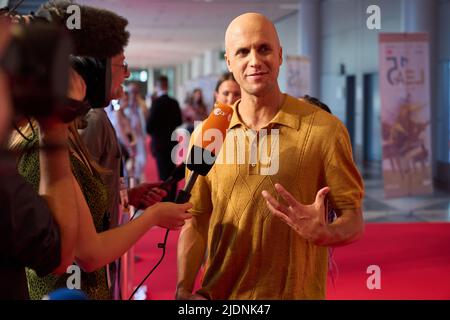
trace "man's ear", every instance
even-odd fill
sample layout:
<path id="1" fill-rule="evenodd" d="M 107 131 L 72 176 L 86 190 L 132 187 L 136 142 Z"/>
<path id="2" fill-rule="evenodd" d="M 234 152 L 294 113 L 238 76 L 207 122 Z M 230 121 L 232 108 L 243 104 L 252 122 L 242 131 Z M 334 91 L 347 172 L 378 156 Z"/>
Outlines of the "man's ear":
<path id="1" fill-rule="evenodd" d="M 227 53 L 225 53 L 224 56 L 226 61 L 227 67 L 229 72 L 232 72 L 231 67 L 230 61 L 229 60 L 227 56 Z"/>

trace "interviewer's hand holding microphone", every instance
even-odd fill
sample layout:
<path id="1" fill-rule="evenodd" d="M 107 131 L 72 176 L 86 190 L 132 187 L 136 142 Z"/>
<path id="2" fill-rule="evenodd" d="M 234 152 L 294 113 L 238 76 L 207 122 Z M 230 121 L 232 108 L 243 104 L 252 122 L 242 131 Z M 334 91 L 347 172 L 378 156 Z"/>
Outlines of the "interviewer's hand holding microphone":
<path id="1" fill-rule="evenodd" d="M 190 152 L 186 166 L 192 172 L 186 180 L 186 184 L 184 189 L 180 191 L 175 201 L 177 204 L 165 202 L 154 204 L 151 207 L 162 208 L 167 207 L 167 209 L 175 210 L 178 208 L 186 211 L 193 207 L 189 202 L 190 192 L 196 180 L 199 175 L 205 176 L 212 167 L 219 150 L 211 150 L 212 144 L 206 142 L 210 140 L 203 139 L 203 136 L 198 136 Z M 210 115 L 204 122 L 202 127 L 202 131 L 205 132 L 209 129 L 214 129 L 219 130 L 224 138 L 230 122 L 233 110 L 228 106 L 220 104 Z M 171 220 L 171 216 L 168 213 L 166 216 L 161 215 L 158 225 L 169 229 L 176 227 L 177 223 Z M 184 226 L 184 220 L 189 219 L 193 216 L 188 213 L 178 215 L 178 227 Z M 196 163 L 194 160 L 198 159 L 193 155 L 199 151 L 202 155 L 200 163 Z M 185 166 L 183 165 L 176 168 L 175 171 L 178 171 Z M 176 172 L 175 176 L 179 174 Z"/>

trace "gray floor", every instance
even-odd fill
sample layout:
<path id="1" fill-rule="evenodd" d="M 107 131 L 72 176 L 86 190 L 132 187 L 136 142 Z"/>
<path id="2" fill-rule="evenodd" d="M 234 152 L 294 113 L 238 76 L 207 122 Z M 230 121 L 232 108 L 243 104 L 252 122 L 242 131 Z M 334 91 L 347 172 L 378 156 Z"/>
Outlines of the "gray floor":
<path id="1" fill-rule="evenodd" d="M 369 168 L 359 168 L 364 178 L 365 188 L 365 196 L 363 206 L 364 212 L 364 216 L 366 223 L 387 222 L 450 222 L 450 193 L 435 188 L 434 194 L 415 197 L 409 197 L 385 199 L 384 195 L 383 186 L 382 175 L 380 166 L 374 164 Z"/>

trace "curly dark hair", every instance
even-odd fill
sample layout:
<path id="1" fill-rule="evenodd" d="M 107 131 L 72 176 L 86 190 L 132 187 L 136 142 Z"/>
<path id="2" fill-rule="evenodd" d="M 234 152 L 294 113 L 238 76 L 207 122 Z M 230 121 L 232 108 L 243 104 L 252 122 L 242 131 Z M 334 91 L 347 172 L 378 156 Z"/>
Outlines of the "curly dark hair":
<path id="1" fill-rule="evenodd" d="M 67 8 L 71 5 L 76 5 L 80 7 L 81 15 L 81 28 L 77 29 L 69 30 L 73 40 L 75 48 L 74 54 L 78 56 L 86 56 L 98 58 L 109 58 L 121 53 L 128 43 L 130 34 L 125 29 L 129 21 L 125 18 L 107 10 L 78 4 L 70 0 L 50 0 L 42 5 L 36 13 L 36 17 L 43 18 L 48 21 L 64 25 L 71 14 L 67 13 Z"/>

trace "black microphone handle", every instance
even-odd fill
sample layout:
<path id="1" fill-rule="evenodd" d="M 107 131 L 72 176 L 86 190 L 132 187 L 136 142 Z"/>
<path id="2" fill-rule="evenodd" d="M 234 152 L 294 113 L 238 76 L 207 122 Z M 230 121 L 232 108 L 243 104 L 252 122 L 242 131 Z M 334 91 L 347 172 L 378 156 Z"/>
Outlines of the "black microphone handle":
<path id="1" fill-rule="evenodd" d="M 199 174 L 195 172 L 192 172 L 187 181 L 185 186 L 183 190 L 180 190 L 174 202 L 180 204 L 188 202 L 191 196 L 191 191 Z"/>

